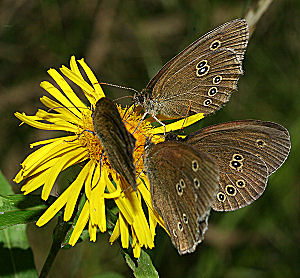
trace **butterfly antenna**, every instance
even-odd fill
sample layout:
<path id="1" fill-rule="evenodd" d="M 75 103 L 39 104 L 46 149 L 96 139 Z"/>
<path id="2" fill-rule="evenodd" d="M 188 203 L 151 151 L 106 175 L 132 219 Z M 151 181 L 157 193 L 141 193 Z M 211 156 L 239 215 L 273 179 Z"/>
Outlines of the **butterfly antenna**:
<path id="1" fill-rule="evenodd" d="M 141 93 L 133 88 L 122 86 L 114 84 L 104 82 L 100 82 L 95 84 L 106 85 L 108 85 L 109 86 L 118 88 L 127 90 L 134 91 L 136 93 Z M 125 97 L 129 97 L 133 98 L 133 96 L 127 96 Z"/>
<path id="2" fill-rule="evenodd" d="M 121 99 L 128 98 L 132 98 L 133 100 L 133 96 L 129 95 L 121 97 L 120 97 L 113 100 L 113 102 L 115 102 Z"/>

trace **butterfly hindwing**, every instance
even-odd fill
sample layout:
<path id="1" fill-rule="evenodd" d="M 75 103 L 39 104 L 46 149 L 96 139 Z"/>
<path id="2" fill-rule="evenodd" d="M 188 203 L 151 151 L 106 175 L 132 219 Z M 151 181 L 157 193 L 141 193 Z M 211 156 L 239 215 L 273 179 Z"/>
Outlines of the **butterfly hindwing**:
<path id="1" fill-rule="evenodd" d="M 202 152 L 209 153 L 218 165 L 220 170 L 220 189 L 216 196 L 215 202 L 212 207 L 216 210 L 234 210 L 248 205 L 261 196 L 266 186 L 269 175 L 278 169 L 288 156 L 290 148 L 290 139 L 288 131 L 280 125 L 275 123 L 255 120 L 247 120 L 245 121 L 235 121 L 212 126 L 201 130 L 188 136 L 185 141 L 195 147 Z"/>
<path id="2" fill-rule="evenodd" d="M 152 145 L 148 146 L 146 152 L 145 167 L 150 183 L 152 201 L 154 207 L 164 220 L 167 229 L 170 234 L 173 243 L 181 254 L 194 251 L 197 244 L 202 241 L 205 232 L 207 228 L 207 220 L 218 186 L 218 168 L 209 156 L 198 151 L 191 146 L 180 142 L 164 142 L 156 145 Z"/>

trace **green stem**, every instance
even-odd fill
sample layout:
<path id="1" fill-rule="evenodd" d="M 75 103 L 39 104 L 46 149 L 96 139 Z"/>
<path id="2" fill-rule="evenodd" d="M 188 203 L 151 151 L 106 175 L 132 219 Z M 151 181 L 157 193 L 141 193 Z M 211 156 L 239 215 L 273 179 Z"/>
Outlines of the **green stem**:
<path id="1" fill-rule="evenodd" d="M 53 240 L 51 248 L 47 258 L 40 273 L 39 278 L 43 278 L 48 276 L 50 270 L 54 262 L 57 255 L 61 248 L 62 244 L 71 225 L 66 222 L 63 221 L 61 216 L 59 216 L 58 222 L 54 230 L 53 235 Z"/>

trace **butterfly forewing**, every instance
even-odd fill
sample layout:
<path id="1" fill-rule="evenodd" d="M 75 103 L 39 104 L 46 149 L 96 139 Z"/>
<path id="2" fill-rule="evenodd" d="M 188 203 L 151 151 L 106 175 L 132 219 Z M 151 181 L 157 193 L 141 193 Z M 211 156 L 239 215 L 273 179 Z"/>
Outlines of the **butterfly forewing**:
<path id="1" fill-rule="evenodd" d="M 261 196 L 266 186 L 268 177 L 271 174 L 279 168 L 288 156 L 290 148 L 290 139 L 288 131 L 279 124 L 254 120 L 247 120 L 245 121 L 237 121 L 225 123 L 208 127 L 188 136 L 185 141 L 195 147 L 199 150 L 210 154 L 218 165 L 220 170 L 220 189 L 216 196 L 215 202 L 212 207 L 216 210 L 234 210 L 248 205 Z"/>
<path id="2" fill-rule="evenodd" d="M 190 146 L 180 142 L 166 142 L 148 146 L 146 152 L 145 167 L 150 183 L 153 206 L 162 217 L 169 232 L 173 243 L 181 254 L 194 251 L 198 243 L 202 241 L 205 232 L 207 228 L 207 219 L 218 188 L 218 167 L 207 155 L 200 152 Z"/>
<path id="3" fill-rule="evenodd" d="M 201 112 L 207 115 L 216 111 L 228 101 L 233 90 L 237 89 L 237 82 L 242 73 L 241 64 L 237 57 L 236 53 L 232 50 L 223 48 L 199 57 L 172 75 L 164 85 L 163 90 L 170 92 L 161 100 L 161 113 L 176 118 L 181 117 L 187 113 L 189 108 L 191 112 L 197 113 Z M 204 61 L 209 68 L 204 75 L 197 76 L 200 69 L 196 66 Z M 176 105 L 174 105 L 174 101 L 176 101 Z"/>
<path id="4" fill-rule="evenodd" d="M 136 140 L 131 133 L 128 132 L 114 103 L 109 98 L 103 97 L 96 104 L 93 116 L 93 124 L 95 132 L 98 137 L 112 167 L 118 174 L 122 175 L 129 184 L 136 190 L 135 171 L 135 167 L 133 161 L 133 154 Z"/>
<path id="5" fill-rule="evenodd" d="M 184 117 L 188 111 L 192 113 L 200 113 L 209 114 L 214 112 L 221 108 L 223 104 L 228 101 L 232 91 L 236 89 L 236 84 L 242 72 L 241 67 L 243 58 L 248 42 L 248 27 L 245 19 L 237 19 L 224 24 L 206 34 L 193 43 L 166 64 L 149 83 L 144 91 L 141 93 L 143 97 L 140 103 L 148 113 L 153 115 L 160 114 L 170 118 L 175 118 Z"/>

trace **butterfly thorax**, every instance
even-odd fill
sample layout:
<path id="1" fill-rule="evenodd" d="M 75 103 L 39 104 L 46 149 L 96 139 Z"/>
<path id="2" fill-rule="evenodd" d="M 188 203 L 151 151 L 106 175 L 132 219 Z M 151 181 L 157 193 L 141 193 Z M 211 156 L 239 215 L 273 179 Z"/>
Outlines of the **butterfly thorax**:
<path id="1" fill-rule="evenodd" d="M 145 112 L 153 116 L 157 115 L 162 109 L 163 103 L 160 101 L 152 98 L 152 90 L 148 88 L 144 88 L 140 93 L 136 93 L 133 98 L 134 102 L 136 105 L 140 105 L 144 108 Z"/>

